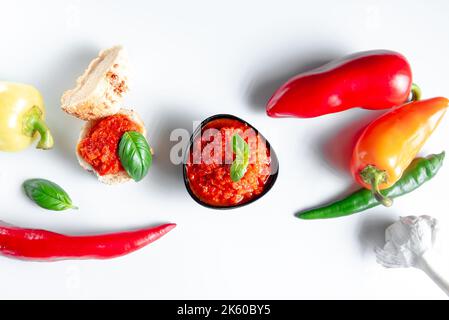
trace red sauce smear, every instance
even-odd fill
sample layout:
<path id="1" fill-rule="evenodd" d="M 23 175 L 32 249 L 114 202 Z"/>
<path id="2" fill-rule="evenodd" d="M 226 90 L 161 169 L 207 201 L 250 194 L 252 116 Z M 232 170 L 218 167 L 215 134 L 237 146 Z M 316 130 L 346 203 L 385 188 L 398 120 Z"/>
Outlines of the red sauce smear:
<path id="1" fill-rule="evenodd" d="M 236 120 L 220 119 L 211 122 L 202 129 L 202 134 L 195 139 L 193 147 L 191 148 L 186 170 L 191 191 L 203 202 L 210 205 L 222 207 L 227 207 L 245 203 L 253 199 L 263 192 L 266 183 L 271 174 L 271 163 L 270 152 L 267 147 L 265 139 L 253 130 L 247 131 L 252 128 L 246 124 Z M 248 143 L 250 150 L 250 163 L 244 176 L 240 181 L 234 182 L 230 175 L 230 168 L 235 156 L 232 151 L 232 136 L 237 133 Z M 212 132 L 206 133 L 210 128 L 217 129 Z"/>
<path id="2" fill-rule="evenodd" d="M 90 164 L 97 173 L 101 176 L 117 173 L 124 170 L 121 164 L 118 154 L 118 146 L 121 138 L 125 132 L 132 131 L 142 132 L 142 128 L 127 116 L 121 114 L 117 114 L 100 119 L 94 124 L 85 138 L 78 144 L 78 152 L 85 161 Z"/>

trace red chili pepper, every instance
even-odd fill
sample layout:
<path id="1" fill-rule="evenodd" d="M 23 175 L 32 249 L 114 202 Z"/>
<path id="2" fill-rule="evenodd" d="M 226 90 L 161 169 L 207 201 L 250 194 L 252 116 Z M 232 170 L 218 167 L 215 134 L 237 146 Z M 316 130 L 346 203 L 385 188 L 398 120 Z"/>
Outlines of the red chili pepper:
<path id="1" fill-rule="evenodd" d="M 375 110 L 380 109 L 386 109 L 402 104 L 408 100 L 412 91 L 412 100 L 419 100 L 421 94 L 419 88 L 412 84 L 412 74 L 410 66 L 404 56 L 392 51 L 378 50 L 357 53 L 329 63 L 321 67 L 294 77 L 277 90 L 267 104 L 267 114 L 271 117 L 291 117 L 310 118 L 358 107 Z"/>
<path id="2" fill-rule="evenodd" d="M 79 259 L 108 259 L 117 257 L 128 254 L 141 248 L 157 240 L 175 227 L 175 224 L 165 224 L 160 226 L 133 231 L 89 236 L 71 236 L 59 234 L 44 230 L 28 229 L 24 229 L 12 226 L 0 225 L 0 253 L 6 256 L 20 259 L 45 261 L 52 260 Z"/>

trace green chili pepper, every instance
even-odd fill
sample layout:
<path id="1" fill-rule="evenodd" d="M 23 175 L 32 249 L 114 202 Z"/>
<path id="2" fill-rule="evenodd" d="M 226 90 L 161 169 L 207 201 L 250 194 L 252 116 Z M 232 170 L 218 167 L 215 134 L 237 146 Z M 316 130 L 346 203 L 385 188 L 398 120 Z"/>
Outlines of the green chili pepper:
<path id="1" fill-rule="evenodd" d="M 404 173 L 400 180 L 392 187 L 382 191 L 383 195 L 390 198 L 395 198 L 406 194 L 416 189 L 434 177 L 442 166 L 445 155 L 443 151 L 441 154 L 431 155 L 426 158 L 418 158 L 414 160 Z M 370 190 L 366 189 L 361 189 L 343 199 L 328 205 L 314 209 L 301 212 L 297 214 L 297 217 L 306 220 L 335 218 L 349 215 L 363 211 L 380 205 L 381 203 L 375 198 Z"/>

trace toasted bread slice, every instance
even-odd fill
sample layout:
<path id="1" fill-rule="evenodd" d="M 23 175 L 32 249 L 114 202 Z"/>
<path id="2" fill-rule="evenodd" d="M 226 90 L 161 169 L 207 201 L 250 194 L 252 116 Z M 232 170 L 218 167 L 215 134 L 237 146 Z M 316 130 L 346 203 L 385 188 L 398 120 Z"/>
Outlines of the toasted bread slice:
<path id="1" fill-rule="evenodd" d="M 121 171 L 116 174 L 111 174 L 100 176 L 89 163 L 86 162 L 78 152 L 78 146 L 81 141 L 88 135 L 91 128 L 96 123 L 95 119 L 90 121 L 86 122 L 81 131 L 77 145 L 76 152 L 78 160 L 80 164 L 83 168 L 96 174 L 99 181 L 106 184 L 111 185 L 123 183 L 132 180 L 126 172 L 127 171 Z M 126 115 L 142 128 L 142 135 L 146 136 L 147 132 L 145 128 L 144 123 L 140 117 L 135 111 L 131 110 L 124 109 L 120 109 L 116 114 L 121 114 Z M 154 152 L 151 150 L 152 154 Z"/>
<path id="2" fill-rule="evenodd" d="M 61 99 L 61 107 L 65 112 L 83 120 L 92 120 L 102 118 L 117 113 L 120 109 L 120 103 L 124 94 L 128 91 L 128 57 L 122 46 L 116 46 L 100 52 L 99 56 L 92 61 L 84 73 L 77 79 L 75 88 L 64 93 Z"/>

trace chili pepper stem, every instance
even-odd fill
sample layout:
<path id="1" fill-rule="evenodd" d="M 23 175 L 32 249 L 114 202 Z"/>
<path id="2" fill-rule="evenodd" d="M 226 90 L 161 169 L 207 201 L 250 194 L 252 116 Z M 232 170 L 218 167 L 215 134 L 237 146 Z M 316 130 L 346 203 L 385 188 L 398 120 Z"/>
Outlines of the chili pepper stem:
<path id="1" fill-rule="evenodd" d="M 411 89 L 411 102 L 416 101 L 417 101 L 421 100 L 422 96 L 422 91 L 418 85 L 414 83 L 413 82 Z"/>
<path id="2" fill-rule="evenodd" d="M 43 112 L 37 107 L 35 106 L 29 110 L 25 115 L 23 119 L 23 130 L 24 134 L 31 137 L 34 136 L 37 131 L 40 135 L 40 139 L 36 147 L 36 148 L 41 149 L 47 150 L 53 148 L 54 142 L 53 138 L 48 127 L 43 119 Z"/>
<path id="3" fill-rule="evenodd" d="M 375 166 L 370 165 L 363 169 L 360 173 L 360 177 L 361 175 L 363 181 L 371 186 L 371 190 L 376 200 L 386 207 L 391 207 L 393 203 L 392 199 L 385 196 L 381 192 L 379 186 L 387 181 L 388 177 L 386 172 L 375 167 Z"/>

